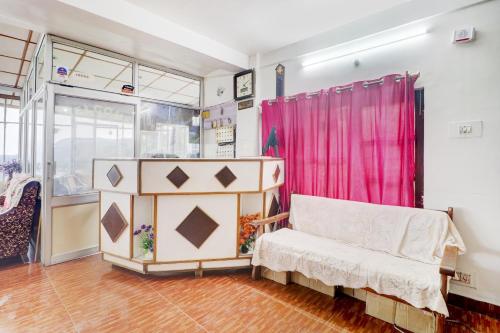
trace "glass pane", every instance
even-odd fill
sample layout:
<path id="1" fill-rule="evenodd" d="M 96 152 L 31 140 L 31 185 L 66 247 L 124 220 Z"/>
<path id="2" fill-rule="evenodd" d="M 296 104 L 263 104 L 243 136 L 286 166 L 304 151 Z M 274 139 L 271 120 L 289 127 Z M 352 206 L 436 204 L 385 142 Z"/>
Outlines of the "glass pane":
<path id="1" fill-rule="evenodd" d="M 54 160 L 55 164 L 54 191 L 55 196 L 86 193 L 92 191 L 91 186 L 92 159 L 101 157 L 117 158 L 134 156 L 134 105 L 124 104 L 57 95 L 55 105 L 54 142 Z"/>
<path id="2" fill-rule="evenodd" d="M 36 104 L 35 115 L 36 119 L 35 138 L 35 161 L 34 172 L 35 176 L 42 178 L 43 174 L 44 152 L 44 123 L 45 119 L 44 118 L 45 114 L 44 109 L 44 101 L 41 97 Z"/>
<path id="3" fill-rule="evenodd" d="M 178 157 L 182 158 L 199 157 L 200 150 L 200 146 L 199 110 L 188 109 L 157 103 L 147 102 L 142 101 L 141 106 L 140 121 L 141 125 L 140 140 L 142 157 Z"/>
<path id="4" fill-rule="evenodd" d="M 0 98 L 0 121 L 3 122 L 4 120 L 5 113 L 6 101 L 5 99 Z"/>
<path id="5" fill-rule="evenodd" d="M 7 121 L 5 133 L 5 161 L 9 161 L 14 159 L 18 159 L 19 141 L 19 115 L 20 111 L 19 106 L 19 101 L 15 100 L 7 100 L 6 117 L 6 121 Z"/>
<path id="6" fill-rule="evenodd" d="M 19 101 L 14 101 L 12 100 L 7 102 L 6 118 L 6 122 L 10 122 L 19 123 L 19 116 L 20 110 L 19 105 Z"/>
<path id="7" fill-rule="evenodd" d="M 20 149 L 19 159 L 22 165 L 24 166 L 25 158 L 25 152 L 26 132 L 25 128 L 26 118 L 26 114 L 22 114 L 24 115 L 20 118 L 19 131 L 21 132 L 20 139 L 21 140 Z"/>
<path id="8" fill-rule="evenodd" d="M 28 92 L 27 101 L 29 101 L 31 99 L 35 92 L 35 81 L 33 73 L 34 73 L 34 70 L 32 69 L 29 74 L 28 80 L 27 82 Z"/>
<path id="9" fill-rule="evenodd" d="M 45 69 L 44 65 L 45 57 L 45 41 L 44 41 L 40 48 L 40 50 L 37 56 L 37 65 L 36 86 L 37 91 L 42 85 L 45 80 L 44 73 L 44 69 Z"/>
<path id="10" fill-rule="evenodd" d="M 25 172 L 31 175 L 33 168 L 33 129 L 34 123 L 33 114 L 33 110 L 34 109 L 30 108 L 27 113 L 27 124 L 26 145 L 26 167 Z"/>
<path id="11" fill-rule="evenodd" d="M 143 97 L 167 101 L 192 106 L 199 106 L 200 92 L 200 81 L 154 69 L 149 67 L 139 65 L 139 95 Z"/>
<path id="12" fill-rule="evenodd" d="M 72 85 L 106 91 L 121 93 L 123 85 L 132 85 L 132 63 L 103 55 L 85 50 L 57 43 L 53 43 L 53 49 L 52 80 Z"/>
<path id="13" fill-rule="evenodd" d="M 0 162 L 4 162 L 10 159 L 6 158 L 4 150 L 4 138 L 5 130 L 4 126 L 0 126 Z"/>
<path id="14" fill-rule="evenodd" d="M 14 159 L 18 159 L 19 137 L 19 124 L 10 123 L 6 124 L 5 137 L 5 161 L 9 161 Z"/>

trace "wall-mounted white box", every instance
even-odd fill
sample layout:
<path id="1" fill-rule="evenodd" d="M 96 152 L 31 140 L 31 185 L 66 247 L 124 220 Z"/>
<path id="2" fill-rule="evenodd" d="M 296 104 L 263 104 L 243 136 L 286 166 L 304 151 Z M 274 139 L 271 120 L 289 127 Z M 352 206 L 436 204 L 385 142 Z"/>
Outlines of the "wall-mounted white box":
<path id="1" fill-rule="evenodd" d="M 463 121 L 449 122 L 448 127 L 448 133 L 450 138 L 464 138 L 481 137 L 483 130 L 483 122 L 479 120 L 475 121 Z"/>
<path id="2" fill-rule="evenodd" d="M 466 43 L 474 40 L 475 38 L 475 28 L 471 26 L 467 27 L 464 27 L 454 30 L 453 35 L 453 43 Z"/>

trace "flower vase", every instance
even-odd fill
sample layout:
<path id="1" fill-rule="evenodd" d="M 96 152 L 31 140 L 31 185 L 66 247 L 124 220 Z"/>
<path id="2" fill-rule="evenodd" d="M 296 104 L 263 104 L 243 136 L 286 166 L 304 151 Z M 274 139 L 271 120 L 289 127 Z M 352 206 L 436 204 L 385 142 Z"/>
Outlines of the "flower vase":
<path id="1" fill-rule="evenodd" d="M 153 252 L 148 249 L 149 250 L 144 250 L 144 252 L 143 256 L 144 260 L 153 260 Z"/>

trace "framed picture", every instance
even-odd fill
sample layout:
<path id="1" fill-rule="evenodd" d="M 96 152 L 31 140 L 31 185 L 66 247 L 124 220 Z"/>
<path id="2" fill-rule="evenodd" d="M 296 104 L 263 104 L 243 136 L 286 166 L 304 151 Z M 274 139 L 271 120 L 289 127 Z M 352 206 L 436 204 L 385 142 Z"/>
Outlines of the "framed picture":
<path id="1" fill-rule="evenodd" d="M 238 103 L 238 110 L 244 110 L 242 109 L 252 108 L 254 104 L 253 103 L 253 99 L 248 100 L 239 102 Z"/>
<path id="2" fill-rule="evenodd" d="M 255 73 L 253 69 L 235 74 L 233 83 L 234 87 L 234 100 L 241 100 L 249 98 L 254 97 Z"/>

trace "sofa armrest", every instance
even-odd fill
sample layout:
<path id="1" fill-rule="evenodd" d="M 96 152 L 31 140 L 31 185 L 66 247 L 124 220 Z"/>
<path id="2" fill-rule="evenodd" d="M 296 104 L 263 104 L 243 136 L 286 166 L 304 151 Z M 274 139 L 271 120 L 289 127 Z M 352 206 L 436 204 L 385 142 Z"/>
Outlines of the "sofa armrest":
<path id="1" fill-rule="evenodd" d="M 256 220 L 250 223 L 254 226 L 257 227 L 276 222 L 283 220 L 289 217 L 289 212 L 284 212 L 271 217 L 266 218 L 258 220 Z"/>
<path id="2" fill-rule="evenodd" d="M 455 274 L 456 267 L 458 255 L 458 247 L 454 246 L 447 245 L 445 248 L 443 257 L 442 258 L 440 266 L 440 274 L 453 277 Z"/>

